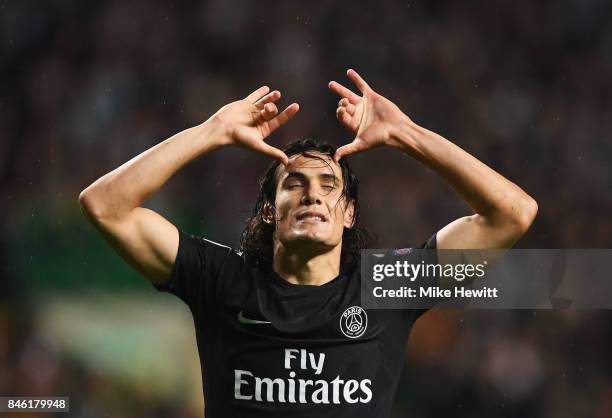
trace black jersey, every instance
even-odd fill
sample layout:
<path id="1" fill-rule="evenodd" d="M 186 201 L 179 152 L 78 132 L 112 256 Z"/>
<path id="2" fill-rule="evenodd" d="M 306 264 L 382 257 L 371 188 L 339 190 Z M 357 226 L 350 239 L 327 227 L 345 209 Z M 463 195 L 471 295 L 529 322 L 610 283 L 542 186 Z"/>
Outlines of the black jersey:
<path id="1" fill-rule="evenodd" d="M 365 310 L 361 308 L 359 267 L 347 272 L 320 286 L 290 284 L 270 269 L 250 266 L 240 254 L 229 248 L 179 230 L 179 248 L 170 283 L 157 289 L 175 294 L 188 305 L 193 315 L 202 370 L 205 399 L 205 414 L 207 418 L 256 417 L 346 417 L 381 418 L 389 416 L 393 398 L 402 366 L 409 333 L 421 310 Z M 436 248 L 436 234 L 418 248 Z"/>

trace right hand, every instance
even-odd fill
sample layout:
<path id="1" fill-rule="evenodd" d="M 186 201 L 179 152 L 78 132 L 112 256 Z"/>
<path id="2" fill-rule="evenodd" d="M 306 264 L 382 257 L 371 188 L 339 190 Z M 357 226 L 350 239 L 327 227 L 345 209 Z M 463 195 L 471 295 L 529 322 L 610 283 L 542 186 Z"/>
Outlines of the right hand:
<path id="1" fill-rule="evenodd" d="M 299 106 L 296 102 L 291 104 L 280 113 L 275 103 L 282 95 L 277 89 L 271 92 L 268 86 L 263 86 L 253 92 L 244 99 L 227 104 L 217 111 L 212 117 L 223 125 L 226 133 L 223 145 L 235 145 L 245 148 L 254 150 L 277 159 L 285 166 L 288 162 L 288 156 L 282 151 L 264 142 L 264 139 L 281 126 L 288 122 L 299 110 Z"/>

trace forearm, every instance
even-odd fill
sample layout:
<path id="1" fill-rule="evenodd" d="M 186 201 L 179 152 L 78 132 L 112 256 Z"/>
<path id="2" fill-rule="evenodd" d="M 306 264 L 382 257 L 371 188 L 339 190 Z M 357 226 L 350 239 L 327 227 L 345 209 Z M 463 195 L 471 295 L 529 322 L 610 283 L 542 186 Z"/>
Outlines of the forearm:
<path id="1" fill-rule="evenodd" d="M 435 133 L 406 120 L 397 130 L 393 136 L 393 145 L 401 149 L 432 169 L 445 179 L 449 184 L 470 206 L 474 212 L 487 218 L 492 221 L 513 222 L 520 224 L 529 224 L 537 210 L 537 203 L 519 187 L 456 145 Z"/>
<path id="2" fill-rule="evenodd" d="M 210 119 L 202 124 L 180 132 L 149 149 L 100 178 L 84 190 L 79 197 L 82 207 L 91 215 L 98 217 L 120 218 L 139 206 L 151 195 L 159 190 L 168 180 L 174 174 L 183 167 L 200 156 L 212 151 L 220 146 L 224 140 L 223 126 Z"/>

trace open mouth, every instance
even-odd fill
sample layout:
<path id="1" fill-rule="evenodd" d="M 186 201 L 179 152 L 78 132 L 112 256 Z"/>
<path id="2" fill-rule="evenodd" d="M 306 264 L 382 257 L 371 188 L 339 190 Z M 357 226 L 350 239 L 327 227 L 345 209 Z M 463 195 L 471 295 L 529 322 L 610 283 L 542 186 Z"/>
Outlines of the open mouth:
<path id="1" fill-rule="evenodd" d="M 297 216 L 297 220 L 302 221 L 323 222 L 327 222 L 327 217 L 321 213 L 319 212 L 312 211 L 308 211 L 302 213 Z"/>

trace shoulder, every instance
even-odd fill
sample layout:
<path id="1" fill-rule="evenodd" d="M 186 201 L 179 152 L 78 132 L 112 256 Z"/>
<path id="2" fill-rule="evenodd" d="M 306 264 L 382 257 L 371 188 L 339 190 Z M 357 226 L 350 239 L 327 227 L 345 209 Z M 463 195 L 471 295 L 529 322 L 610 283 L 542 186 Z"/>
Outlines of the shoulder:
<path id="1" fill-rule="evenodd" d="M 241 252 L 231 247 L 203 237 L 198 235 L 179 230 L 179 246 L 177 258 L 177 264 L 189 265 L 194 269 L 203 269 L 210 274 L 215 275 L 221 273 L 223 269 L 230 267 L 238 267 L 242 268 L 244 264 L 244 258 Z"/>

